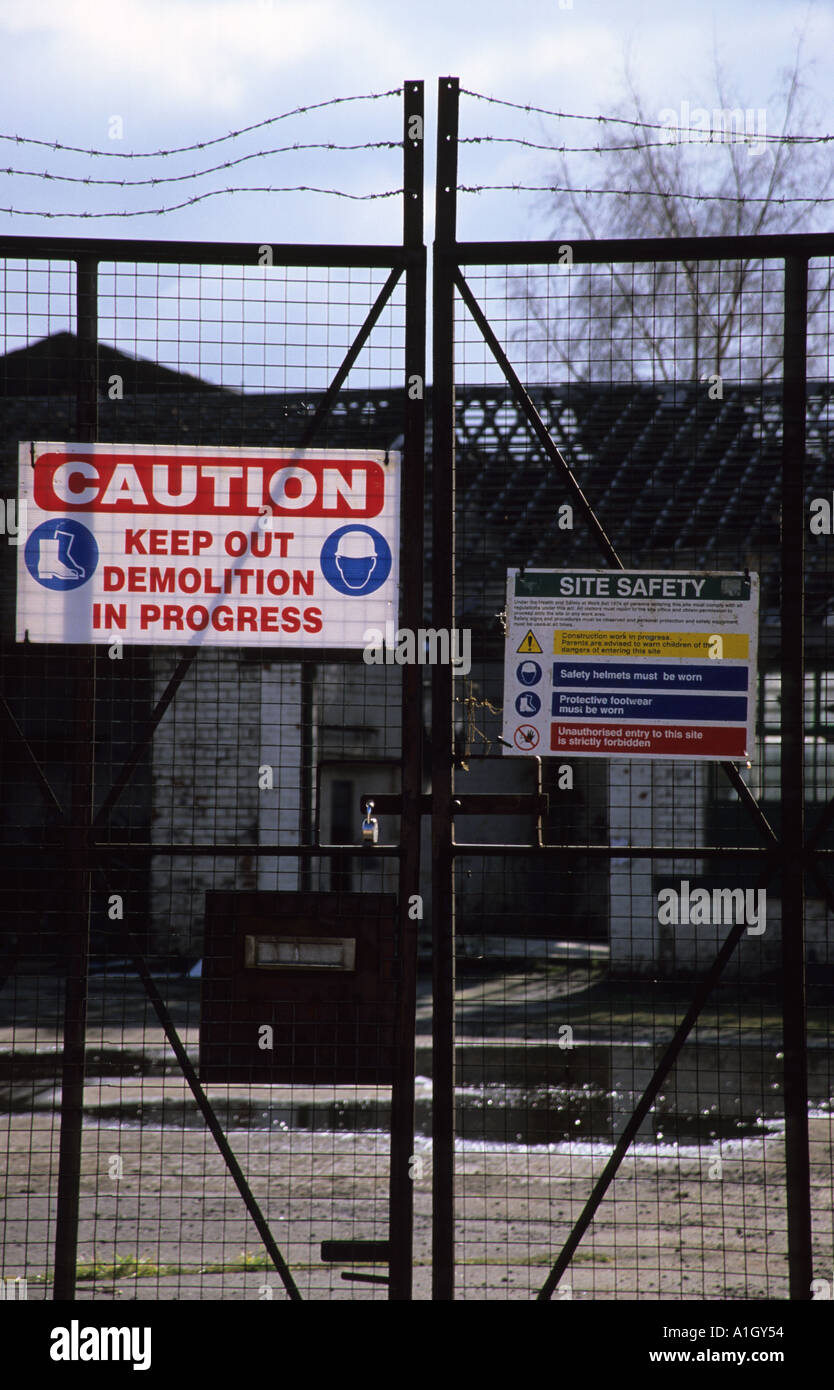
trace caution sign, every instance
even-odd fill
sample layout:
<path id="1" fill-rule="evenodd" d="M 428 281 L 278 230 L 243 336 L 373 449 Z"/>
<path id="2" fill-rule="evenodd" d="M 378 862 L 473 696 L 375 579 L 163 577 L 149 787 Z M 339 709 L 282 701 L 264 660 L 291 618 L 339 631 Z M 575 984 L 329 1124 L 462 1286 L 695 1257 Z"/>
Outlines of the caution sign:
<path id="1" fill-rule="evenodd" d="M 528 630 L 516 649 L 517 653 L 536 653 L 541 654 L 543 650 L 532 630 Z"/>
<path id="2" fill-rule="evenodd" d="M 214 448 L 205 447 L 44 443 L 22 443 L 19 450 L 20 514 L 27 517 L 27 538 L 18 548 L 17 639 L 50 643 L 122 642 L 132 644 L 362 649 L 367 629 L 397 620 L 400 456 L 393 452 Z"/>
<path id="3" fill-rule="evenodd" d="M 504 689 L 504 752 L 569 757 L 614 756 L 719 760 L 751 757 L 754 746 L 759 576 L 731 573 L 686 574 L 648 571 L 528 571 L 508 571 L 507 636 Z"/>

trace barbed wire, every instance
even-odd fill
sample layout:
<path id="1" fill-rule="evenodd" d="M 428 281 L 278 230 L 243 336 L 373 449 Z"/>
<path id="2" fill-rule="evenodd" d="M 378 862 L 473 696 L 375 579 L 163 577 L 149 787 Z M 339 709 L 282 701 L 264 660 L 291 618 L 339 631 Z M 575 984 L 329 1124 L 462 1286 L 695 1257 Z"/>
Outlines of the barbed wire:
<path id="1" fill-rule="evenodd" d="M 747 146 L 760 143 L 760 137 L 751 134 L 731 139 L 709 136 L 702 132 L 702 139 L 679 138 L 677 132 L 667 128 L 674 138 L 656 141 L 625 142 L 606 146 L 599 144 L 583 146 L 537 142 L 520 137 L 484 135 L 480 136 L 460 137 L 458 144 L 498 143 L 515 145 L 562 155 L 583 153 L 618 154 L 629 151 L 640 151 L 650 149 L 664 149 L 679 145 L 709 144 L 714 145 L 737 145 Z"/>
<path id="2" fill-rule="evenodd" d="M 385 148 L 402 148 L 402 141 L 376 141 L 346 145 L 324 142 L 294 145 L 253 152 L 204 169 L 176 175 L 162 176 L 152 176 L 136 179 L 117 179 L 97 178 L 85 175 L 68 175 L 42 171 L 0 167 L 0 176 L 38 178 L 46 181 L 76 183 L 93 186 L 108 186 L 124 188 L 151 186 L 188 181 L 233 168 L 252 160 L 295 151 L 324 150 L 341 152 Z"/>
<path id="3" fill-rule="evenodd" d="M 685 193 L 674 190 L 642 190 L 615 188 L 576 188 L 551 184 L 541 185 L 529 185 L 521 183 L 500 184 L 457 185 L 457 192 L 469 194 L 496 191 L 564 193 L 579 196 L 597 195 L 646 198 L 657 197 L 672 201 L 683 200 L 703 202 L 727 202 L 739 204 L 765 204 L 770 205 L 809 204 L 820 205 L 834 202 L 834 196 L 782 197 L 771 195 L 761 197 L 742 195 L 693 193 Z"/>
<path id="4" fill-rule="evenodd" d="M 131 152 L 72 146 L 53 140 L 46 140 L 28 136 L 0 133 L 0 141 L 33 145 L 69 153 L 79 153 L 95 157 L 128 159 L 165 158 L 178 154 L 194 152 L 218 145 L 299 115 L 337 105 L 362 101 L 374 101 L 393 96 L 401 96 L 403 88 L 399 87 L 387 91 L 332 98 L 320 102 L 304 105 L 230 132 L 225 135 L 169 149 L 146 152 Z"/>
<path id="5" fill-rule="evenodd" d="M 0 215 L 52 218 L 97 219 L 157 216 L 181 210 L 213 197 L 245 193 L 271 194 L 276 193 L 312 193 L 343 198 L 356 201 L 380 200 L 400 196 L 403 192 L 402 187 L 378 192 L 359 194 L 337 189 L 303 185 L 278 187 L 243 186 L 206 191 L 173 205 L 158 208 L 116 211 L 73 211 L 61 212 L 4 207 L 0 207 Z"/>
<path id="6" fill-rule="evenodd" d="M 636 129 L 669 131 L 673 129 L 703 136 L 705 132 L 699 127 L 683 127 L 631 118 L 584 114 L 550 109 L 527 103 L 520 103 L 494 97 L 465 88 L 460 88 L 460 93 L 478 100 L 526 112 L 566 120 L 583 121 L 609 125 L 621 125 Z M 764 143 L 809 144 L 834 142 L 834 134 L 814 135 L 773 135 L 763 134 L 756 139 Z"/>

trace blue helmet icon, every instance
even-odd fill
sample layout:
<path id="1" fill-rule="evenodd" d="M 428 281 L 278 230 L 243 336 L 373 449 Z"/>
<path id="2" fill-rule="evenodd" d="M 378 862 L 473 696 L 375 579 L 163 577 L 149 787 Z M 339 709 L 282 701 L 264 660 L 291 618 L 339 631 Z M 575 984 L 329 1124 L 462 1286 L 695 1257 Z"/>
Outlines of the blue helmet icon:
<path id="1" fill-rule="evenodd" d="M 518 680 L 525 686 L 532 686 L 538 683 L 542 675 L 542 668 L 536 661 L 530 660 L 526 660 L 521 662 L 518 666 L 516 674 Z"/>
<path id="2" fill-rule="evenodd" d="M 331 533 L 323 545 L 320 558 L 323 576 L 331 586 L 342 594 L 359 596 L 372 593 L 382 586 L 390 574 L 392 563 L 391 551 L 385 538 L 373 528 L 362 525 L 346 525 Z"/>
<path id="3" fill-rule="evenodd" d="M 365 532 L 350 531 L 343 534 L 338 541 L 334 557 L 336 566 L 347 588 L 358 591 L 364 589 L 377 564 L 377 556 L 372 538 Z"/>

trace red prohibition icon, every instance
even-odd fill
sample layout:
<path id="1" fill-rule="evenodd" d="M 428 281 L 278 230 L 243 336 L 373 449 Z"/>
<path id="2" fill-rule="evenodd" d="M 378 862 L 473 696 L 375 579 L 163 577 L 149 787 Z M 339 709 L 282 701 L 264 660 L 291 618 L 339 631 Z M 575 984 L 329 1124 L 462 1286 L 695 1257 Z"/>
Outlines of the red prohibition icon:
<path id="1" fill-rule="evenodd" d="M 539 739 L 539 732 L 534 726 L 527 724 L 523 724 L 517 728 L 514 734 L 514 743 L 520 749 L 527 751 L 534 749 L 538 745 Z"/>

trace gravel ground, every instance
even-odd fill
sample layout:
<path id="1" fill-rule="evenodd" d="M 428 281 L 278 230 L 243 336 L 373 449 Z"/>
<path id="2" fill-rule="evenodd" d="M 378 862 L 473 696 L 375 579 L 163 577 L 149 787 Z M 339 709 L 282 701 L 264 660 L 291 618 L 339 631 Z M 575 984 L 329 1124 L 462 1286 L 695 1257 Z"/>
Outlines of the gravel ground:
<path id="1" fill-rule="evenodd" d="M 287 1297 L 212 1138 L 204 1128 L 161 1032 L 132 985 L 117 1023 L 109 1022 L 106 998 L 91 990 L 78 1252 L 80 1300 L 247 1300 Z M 776 1100 L 762 1131 L 702 1144 L 657 1144 L 650 1134 L 624 1161 L 555 1296 L 576 1299 L 784 1299 L 788 1293 L 784 1148 Z M 320 1258 L 323 1239 L 386 1240 L 388 1233 L 388 1091 L 350 1088 L 214 1088 L 209 1088 L 233 1147 L 304 1299 L 385 1299 L 385 1285 L 344 1279 L 343 1274 L 382 1274 L 384 1266 L 326 1264 Z M 457 1297 L 481 1300 L 531 1300 L 541 1286 L 610 1152 L 610 1138 L 595 1145 L 585 1140 L 539 1144 L 461 1143 L 457 1156 Z M 18 987 L 16 1022 L 0 1015 L 0 1060 L 17 1059 L 0 1084 L 0 1176 L 3 1277 L 26 1277 L 30 1300 L 50 1298 L 59 1136 L 58 987 L 42 982 L 30 1002 Z M 497 1033 L 512 981 L 502 981 L 494 1028 L 480 1045 L 470 1035 L 461 1074 L 476 1107 L 494 1105 L 506 1124 L 518 1080 L 512 1068 L 551 1082 L 566 1057 L 534 1034 L 506 1046 Z M 834 1285 L 832 1174 L 833 1116 L 820 1113 L 810 1121 L 816 1276 Z M 632 1035 L 615 1044 L 589 1044 L 587 1075 L 603 1096 L 625 1076 L 626 1093 L 650 1074 L 653 1053 Z M 421 1134 L 415 1141 L 414 1296 L 428 1300 L 431 1289 L 431 1139 Z M 748 1056 L 743 1046 L 725 1053 L 722 1039 L 709 1037 L 693 1084 L 703 1088 L 708 1074 L 721 1079 L 721 1112 L 726 1114 Z M 197 1054 L 191 983 L 174 1010 L 187 1050 Z M 380 1129 L 337 1128 L 346 1110 L 377 1104 Z M 468 983 L 461 989 L 461 1010 L 479 1007 L 482 1024 L 496 984 L 486 980 L 478 996 Z M 605 1135 L 606 1105 L 591 1111 L 590 1134 Z M 506 1090 L 486 1085 L 502 1055 Z M 417 1089 L 424 1116 L 430 1107 L 431 1082 L 420 1081 Z M 828 1049 L 820 1037 L 816 1062 L 828 1076 Z M 418 1071 L 428 1069 L 426 1038 L 418 1046 Z M 541 987 L 543 1016 L 554 1006 Z M 761 1026 L 752 1043 L 765 1051 Z M 527 981 L 526 1009 L 534 1002 Z"/>
<path id="2" fill-rule="evenodd" d="M 555 1296 L 579 1299 L 778 1299 L 787 1296 L 783 1145 L 775 1138 L 725 1142 L 718 1172 L 715 1151 L 629 1154 Z M 97 1263 L 78 1284 L 78 1299 L 260 1299 L 286 1297 L 279 1275 L 266 1262 L 255 1230 L 209 1136 L 197 1130 L 117 1127 L 91 1122 L 85 1129 L 78 1260 Z M 229 1137 L 305 1299 L 383 1298 L 385 1286 L 344 1281 L 342 1272 L 373 1272 L 373 1266 L 326 1266 L 318 1256 L 323 1239 L 384 1239 L 387 1233 L 387 1141 L 385 1135 L 242 1131 Z M 530 1299 L 540 1286 L 606 1158 L 561 1147 L 561 1153 L 536 1149 L 464 1150 L 458 1154 L 458 1297 L 479 1299 Z M 8 1157 L 5 1182 L 3 1274 L 28 1278 L 30 1299 L 48 1297 L 58 1139 L 57 1117 L 41 1113 L 3 1117 L 0 1142 Z M 818 1277 L 831 1277 L 832 1120 L 811 1121 Z M 419 1146 L 415 1183 L 415 1295 L 423 1300 L 430 1295 L 430 1140 Z M 114 1278 L 109 1267 L 126 1254 L 140 1257 L 151 1276 Z M 120 1159 L 121 1178 L 111 1177 L 113 1158 Z M 258 1265 L 241 1267 L 243 1251 Z"/>

